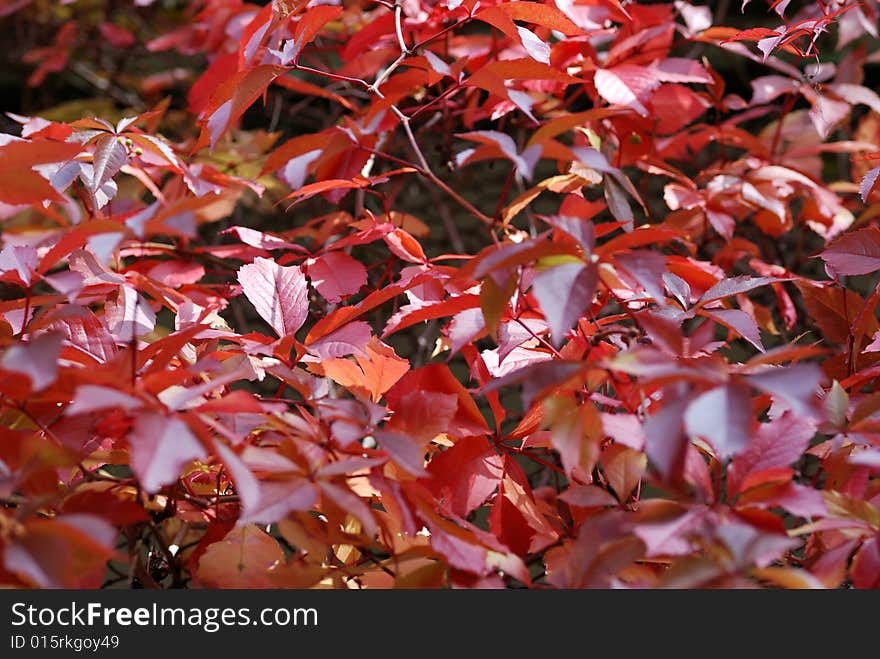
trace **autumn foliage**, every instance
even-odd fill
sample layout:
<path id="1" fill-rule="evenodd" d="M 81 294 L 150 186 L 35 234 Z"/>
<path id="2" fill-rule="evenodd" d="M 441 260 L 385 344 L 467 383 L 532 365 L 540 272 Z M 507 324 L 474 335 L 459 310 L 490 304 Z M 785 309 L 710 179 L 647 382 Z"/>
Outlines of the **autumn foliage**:
<path id="1" fill-rule="evenodd" d="M 350 0 L 63 2 L 16 0 L 0 3 L 5 49 L 0 174 L 0 585 L 33 588 L 435 588 L 880 587 L 880 277 L 879 98 L 868 81 L 880 59 L 876 1 L 667 3 L 608 0 Z"/>

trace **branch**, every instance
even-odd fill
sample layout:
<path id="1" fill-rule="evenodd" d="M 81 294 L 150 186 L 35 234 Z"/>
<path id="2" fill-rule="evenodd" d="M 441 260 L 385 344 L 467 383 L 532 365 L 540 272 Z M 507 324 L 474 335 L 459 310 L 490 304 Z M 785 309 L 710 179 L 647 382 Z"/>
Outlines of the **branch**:
<path id="1" fill-rule="evenodd" d="M 398 42 L 402 56 L 406 56 L 410 54 L 410 50 L 406 45 L 403 35 L 402 28 L 402 7 L 401 0 L 395 0 L 394 8 L 395 18 L 395 29 Z"/>

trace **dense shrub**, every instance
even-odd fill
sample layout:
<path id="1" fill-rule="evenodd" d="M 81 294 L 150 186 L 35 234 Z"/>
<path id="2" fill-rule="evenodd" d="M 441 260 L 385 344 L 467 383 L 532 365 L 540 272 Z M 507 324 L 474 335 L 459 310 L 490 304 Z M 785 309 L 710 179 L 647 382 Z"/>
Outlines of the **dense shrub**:
<path id="1" fill-rule="evenodd" d="M 876 587 L 880 582 L 880 374 L 878 172 L 871 163 L 880 141 L 880 99 L 867 80 L 879 60 L 877 2 L 666 3 L 607 0 L 376 0 L 246 3 L 239 0 L 17 1 L 2 4 L 4 118 L 0 138 L 0 583 L 24 587 L 465 587 Z"/>

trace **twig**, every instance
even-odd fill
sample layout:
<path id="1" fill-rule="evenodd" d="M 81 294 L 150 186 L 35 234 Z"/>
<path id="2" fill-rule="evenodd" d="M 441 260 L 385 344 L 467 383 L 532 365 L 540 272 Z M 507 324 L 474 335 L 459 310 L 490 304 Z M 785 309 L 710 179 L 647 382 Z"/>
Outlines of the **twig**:
<path id="1" fill-rule="evenodd" d="M 561 353 L 551 344 L 537 334 L 517 317 L 513 319 L 520 325 L 535 339 L 543 346 L 551 351 L 556 358 L 563 359 Z"/>
<path id="2" fill-rule="evenodd" d="M 402 7 L 401 0 L 395 0 L 394 6 L 395 20 L 395 29 L 398 42 L 402 56 L 406 56 L 410 54 L 410 51 L 405 42 L 402 29 Z"/>

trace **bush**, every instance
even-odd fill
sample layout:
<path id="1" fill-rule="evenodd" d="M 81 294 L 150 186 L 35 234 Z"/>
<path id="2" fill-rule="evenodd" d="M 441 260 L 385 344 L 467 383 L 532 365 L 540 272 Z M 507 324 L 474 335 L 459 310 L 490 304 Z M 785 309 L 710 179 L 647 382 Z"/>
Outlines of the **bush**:
<path id="1" fill-rule="evenodd" d="M 877 587 L 880 583 L 880 396 L 873 389 L 880 374 L 878 172 L 871 162 L 880 139 L 880 99 L 865 80 L 879 60 L 876 2 L 708 3 L 416 0 L 245 3 L 232 0 L 55 3 L 23 0 L 0 8 L 8 41 L 0 86 L 8 103 L 0 137 L 0 416 L 0 583 L 15 587 L 260 588 L 433 588 Z"/>

